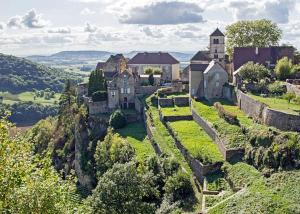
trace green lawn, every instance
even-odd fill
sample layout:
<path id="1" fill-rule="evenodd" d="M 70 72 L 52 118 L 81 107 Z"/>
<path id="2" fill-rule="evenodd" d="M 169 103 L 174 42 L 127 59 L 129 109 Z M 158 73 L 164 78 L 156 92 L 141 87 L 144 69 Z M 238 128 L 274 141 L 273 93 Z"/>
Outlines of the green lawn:
<path id="1" fill-rule="evenodd" d="M 148 158 L 147 157 L 152 155 L 155 154 L 152 146 L 150 142 L 146 137 L 146 131 L 142 122 L 135 122 L 137 123 L 132 123 L 121 129 L 117 130 L 117 132 L 129 142 L 131 146 L 135 148 L 136 152 L 137 160 L 142 161 L 143 161 Z"/>
<path id="2" fill-rule="evenodd" d="M 0 96 L 1 96 L 4 98 L 3 103 L 11 105 L 13 104 L 21 101 L 26 102 L 31 101 L 31 102 L 40 104 L 45 105 L 54 105 L 54 104 L 59 102 L 60 95 L 61 95 L 60 93 L 56 93 L 54 98 L 52 98 L 48 100 L 45 99 L 40 97 L 36 97 L 34 100 L 34 93 L 32 92 L 25 92 L 17 94 L 12 94 L 8 92 L 0 92 Z"/>
<path id="3" fill-rule="evenodd" d="M 162 111 L 163 116 L 182 116 L 191 115 L 190 107 L 180 107 L 174 106 L 176 107 L 167 107 L 161 108 L 161 113 Z"/>
<path id="4" fill-rule="evenodd" d="M 208 164 L 218 162 L 222 162 L 223 158 L 217 146 L 213 141 L 201 127 L 194 121 L 177 121 L 175 122 L 171 122 L 170 125 L 173 130 L 178 136 L 180 140 L 183 145 L 190 153 L 193 157 L 197 159 L 204 164 Z"/>
<path id="5" fill-rule="evenodd" d="M 217 130 L 221 137 L 223 137 L 228 140 L 227 148 L 234 148 L 243 146 L 247 141 L 247 136 L 243 133 L 242 126 L 247 127 L 253 125 L 252 120 L 247 117 L 239 108 L 230 102 L 226 100 L 213 100 L 212 102 L 204 101 L 199 102 L 194 100 L 193 103 L 194 108 L 198 114 L 208 122 L 212 124 L 215 129 Z M 214 108 L 213 103 L 215 102 L 220 102 L 226 110 L 237 115 L 240 125 L 234 125 L 230 124 L 223 119 L 219 117 L 217 110 Z"/>
<path id="6" fill-rule="evenodd" d="M 300 105 L 298 104 L 292 103 L 288 103 L 288 101 L 284 99 L 277 97 L 263 97 L 255 95 L 249 94 L 249 96 L 256 100 L 266 104 L 272 109 L 281 111 L 292 114 L 299 115 L 300 111 Z"/>
<path id="7" fill-rule="evenodd" d="M 299 201 L 300 195 L 300 170 L 296 170 L 292 171 L 285 171 L 277 173 L 272 174 L 270 178 L 265 178 L 262 176 L 256 178 L 257 171 L 252 178 L 250 184 L 239 194 L 238 194 L 208 211 L 209 214 L 238 213 L 260 213 L 264 214 L 273 213 L 288 213 L 290 214 L 299 213 L 300 207 Z M 243 167 L 236 167 L 241 169 L 237 173 L 243 172 L 244 176 L 249 177 L 252 173 L 246 173 L 251 167 L 241 166 Z M 252 167 L 251 171 L 255 171 Z"/>

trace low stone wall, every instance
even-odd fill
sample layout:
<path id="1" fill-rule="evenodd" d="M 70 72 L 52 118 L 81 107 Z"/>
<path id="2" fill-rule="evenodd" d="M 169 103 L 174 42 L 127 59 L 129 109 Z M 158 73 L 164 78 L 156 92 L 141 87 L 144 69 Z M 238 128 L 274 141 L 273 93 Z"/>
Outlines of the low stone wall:
<path id="1" fill-rule="evenodd" d="M 146 95 L 150 95 L 157 91 L 160 87 L 158 86 L 138 86 L 137 88 L 136 86 L 136 90 L 135 88 L 137 94 Z"/>
<path id="2" fill-rule="evenodd" d="M 144 113 L 143 112 L 143 107 L 144 109 L 143 104 L 141 101 L 138 97 L 135 97 L 135 110 L 140 114 Z"/>
<path id="3" fill-rule="evenodd" d="M 88 108 L 89 114 L 94 115 L 92 114 L 107 113 L 109 112 L 107 101 L 103 101 L 99 102 L 88 102 Z"/>
<path id="4" fill-rule="evenodd" d="M 295 115 L 289 114 L 282 112 L 274 110 L 275 109 L 266 108 L 263 112 L 263 123 L 269 126 L 273 126 L 281 130 L 288 131 L 295 131 L 300 132 L 300 115 Z"/>
<path id="5" fill-rule="evenodd" d="M 204 130 L 214 141 L 217 145 L 221 153 L 226 161 L 228 161 L 234 158 L 239 158 L 243 157 L 244 153 L 244 149 L 240 148 L 232 149 L 227 149 L 226 146 L 227 142 L 224 139 L 220 138 L 216 130 L 206 121 L 193 109 L 192 110 L 192 115 L 195 122 L 204 129 Z"/>
<path id="6" fill-rule="evenodd" d="M 267 105 L 258 101 L 255 100 L 242 92 L 243 91 L 237 90 L 237 102 L 238 106 L 246 115 L 255 119 L 256 120 L 260 120 L 262 117 L 262 113 L 264 109 L 265 107 L 266 109 Z"/>
<path id="7" fill-rule="evenodd" d="M 193 119 L 192 115 L 184 115 L 182 116 L 162 116 L 164 121 L 169 122 L 179 121 L 188 120 L 193 120 Z"/>
<path id="8" fill-rule="evenodd" d="M 285 84 L 288 92 L 294 93 L 297 95 L 295 96 L 300 96 L 300 83 L 299 85 L 289 84 L 291 83 L 287 83 Z"/>
<path id="9" fill-rule="evenodd" d="M 189 106 L 189 97 L 176 97 L 172 98 L 174 99 L 174 104 L 177 106 L 183 107 L 184 106 Z"/>
<path id="10" fill-rule="evenodd" d="M 170 107 L 174 106 L 174 103 L 172 98 L 159 98 L 158 101 L 159 106 L 162 107 Z"/>
<path id="11" fill-rule="evenodd" d="M 300 115 L 296 115 L 290 114 L 272 109 L 267 106 L 267 105 L 253 99 L 246 94 L 239 90 L 238 89 L 237 95 L 238 105 L 241 110 L 246 114 L 251 117 L 269 126 L 272 126 L 284 131 L 300 131 Z"/>
<path id="12" fill-rule="evenodd" d="M 205 165 L 203 164 L 198 160 L 191 156 L 187 149 L 181 144 L 180 140 L 176 135 L 172 129 L 169 124 L 162 121 L 175 141 L 175 144 L 180 151 L 191 168 L 193 172 L 201 184 L 202 182 L 203 184 L 205 175 L 212 173 L 220 169 L 223 163 L 219 162 L 212 164 Z"/>

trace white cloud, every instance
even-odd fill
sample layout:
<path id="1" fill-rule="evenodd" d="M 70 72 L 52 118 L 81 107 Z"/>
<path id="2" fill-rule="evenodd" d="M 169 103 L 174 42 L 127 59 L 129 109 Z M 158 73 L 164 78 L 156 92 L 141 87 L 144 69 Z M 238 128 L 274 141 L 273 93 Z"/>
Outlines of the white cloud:
<path id="1" fill-rule="evenodd" d="M 5 26 L 5 24 L 4 23 L 0 23 L 0 31 L 3 30 L 4 30 Z"/>
<path id="2" fill-rule="evenodd" d="M 142 28 L 142 32 L 144 32 L 147 36 L 155 38 L 160 38 L 164 37 L 163 32 L 162 34 L 161 30 L 154 30 L 147 26 L 148 27 L 144 27 Z"/>
<path id="3" fill-rule="evenodd" d="M 86 23 L 85 28 L 84 26 L 84 31 L 87 32 L 91 33 L 96 32 L 98 28 L 95 26 L 89 23 Z"/>
<path id="4" fill-rule="evenodd" d="M 70 34 L 71 33 L 71 29 L 68 27 L 63 27 L 59 28 L 53 28 L 48 30 L 48 33 L 53 33 L 66 34 Z"/>
<path id="5" fill-rule="evenodd" d="M 36 13 L 35 9 L 31 9 L 31 10 L 27 12 L 24 16 L 17 16 L 19 15 L 10 18 L 7 24 L 8 27 L 17 28 L 25 27 L 30 28 L 42 28 L 49 24 L 49 21 L 42 19 L 42 15 Z"/>
<path id="6" fill-rule="evenodd" d="M 92 15 L 96 13 L 95 11 L 88 9 L 90 8 L 85 8 L 79 13 L 82 15 Z"/>
<path id="7" fill-rule="evenodd" d="M 135 7 L 130 10 L 129 14 L 125 14 L 121 16 L 120 21 L 121 23 L 130 24 L 156 25 L 171 25 L 187 23 L 194 23 L 205 22 L 201 14 L 204 10 L 197 5 L 199 4 L 174 1 L 169 2 L 161 2 L 153 3 L 149 5 L 139 6 L 141 7 Z"/>

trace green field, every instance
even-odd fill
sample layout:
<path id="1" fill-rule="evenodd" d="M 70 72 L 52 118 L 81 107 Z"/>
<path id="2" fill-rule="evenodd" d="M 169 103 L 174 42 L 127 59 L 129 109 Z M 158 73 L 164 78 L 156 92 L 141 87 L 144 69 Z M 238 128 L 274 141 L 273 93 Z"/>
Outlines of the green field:
<path id="1" fill-rule="evenodd" d="M 263 97 L 255 95 L 249 94 L 249 96 L 256 100 L 266 104 L 267 105 L 272 109 L 285 112 L 290 114 L 299 115 L 300 111 L 300 105 L 295 103 L 290 103 L 286 100 L 278 97 Z"/>
<path id="2" fill-rule="evenodd" d="M 160 108 L 161 112 L 162 112 L 163 116 L 182 116 L 191 115 L 190 107 L 180 107 L 174 106 L 176 107 L 168 107 Z"/>
<path id="3" fill-rule="evenodd" d="M 49 99 L 49 100 L 39 97 L 34 98 L 34 92 L 25 92 L 17 94 L 12 94 L 8 92 L 0 92 L 0 97 L 3 97 L 3 103 L 11 105 L 15 103 L 22 102 L 28 102 L 30 101 L 34 103 L 45 105 L 53 105 L 59 102 L 60 95 L 61 95 L 60 93 L 56 93 L 54 98 Z"/>
<path id="4" fill-rule="evenodd" d="M 253 125 L 253 121 L 244 114 L 238 107 L 226 100 L 215 100 L 211 102 L 205 101 L 197 102 L 199 101 L 193 101 L 193 106 L 197 113 L 208 122 L 212 124 L 214 128 L 218 131 L 218 133 L 228 141 L 227 147 L 230 148 L 241 147 L 247 142 L 247 138 L 243 131 L 241 126 L 247 127 Z M 219 117 L 218 112 L 213 105 L 214 102 L 219 102 L 223 105 L 224 109 L 236 115 L 239 121 L 240 125 L 234 125 L 230 124 L 223 119 Z"/>
<path id="5" fill-rule="evenodd" d="M 171 122 L 170 125 L 173 130 L 178 136 L 180 140 L 183 145 L 190 153 L 193 157 L 197 159 L 204 164 L 216 163 L 217 162 L 222 162 L 223 158 L 217 146 L 213 141 L 207 134 L 196 122 L 192 121 L 178 121 L 174 122 Z"/>
<path id="6" fill-rule="evenodd" d="M 244 163 L 239 163 L 230 167 L 227 173 L 229 173 L 229 178 L 240 185 L 247 184 L 245 188 L 231 198 L 219 204 L 215 207 L 209 210 L 208 213 L 212 214 L 235 213 L 261 213 L 265 214 L 272 213 L 285 213 L 289 214 L 299 213 L 300 207 L 299 201 L 300 195 L 300 171 L 298 170 L 281 172 L 272 174 L 270 178 L 265 178 L 254 168 Z"/>
<path id="7" fill-rule="evenodd" d="M 142 122 L 135 122 L 137 123 L 133 123 L 129 124 L 124 128 L 117 130 L 117 131 L 121 136 L 127 140 L 130 145 L 134 148 L 136 152 L 137 160 L 142 161 L 146 160 L 148 156 L 150 156 L 154 154 L 154 150 L 150 142 L 146 137 L 146 131 Z"/>

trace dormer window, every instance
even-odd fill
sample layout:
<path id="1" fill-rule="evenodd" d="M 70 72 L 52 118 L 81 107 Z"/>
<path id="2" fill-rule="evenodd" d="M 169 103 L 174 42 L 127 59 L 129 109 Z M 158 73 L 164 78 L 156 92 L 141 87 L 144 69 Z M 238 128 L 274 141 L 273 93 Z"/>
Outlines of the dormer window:
<path id="1" fill-rule="evenodd" d="M 219 39 L 213 39 L 213 44 L 219 44 Z"/>

